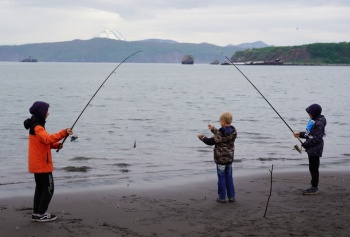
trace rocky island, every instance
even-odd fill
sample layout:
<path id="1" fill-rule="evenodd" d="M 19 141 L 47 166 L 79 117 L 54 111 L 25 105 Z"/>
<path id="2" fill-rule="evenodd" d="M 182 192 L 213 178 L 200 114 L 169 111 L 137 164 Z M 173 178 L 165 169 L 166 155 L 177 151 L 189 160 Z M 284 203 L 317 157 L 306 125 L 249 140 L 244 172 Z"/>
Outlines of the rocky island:
<path id="1" fill-rule="evenodd" d="M 194 64 L 194 59 L 192 55 L 186 55 L 182 58 L 181 63 L 184 64 Z"/>

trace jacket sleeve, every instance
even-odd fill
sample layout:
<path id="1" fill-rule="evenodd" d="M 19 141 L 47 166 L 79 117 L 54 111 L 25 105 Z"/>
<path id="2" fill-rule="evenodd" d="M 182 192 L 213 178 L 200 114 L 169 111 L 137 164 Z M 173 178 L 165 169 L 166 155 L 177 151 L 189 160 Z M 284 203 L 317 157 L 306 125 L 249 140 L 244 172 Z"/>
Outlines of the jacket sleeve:
<path id="1" fill-rule="evenodd" d="M 215 141 L 214 138 L 210 138 L 204 137 L 202 141 L 207 145 L 211 145 L 209 146 L 215 145 Z"/>
<path id="2" fill-rule="evenodd" d="M 213 126 L 211 130 L 210 130 L 213 134 L 217 134 L 218 133 L 218 129 Z"/>
<path id="3" fill-rule="evenodd" d="M 64 129 L 57 133 L 51 134 L 47 133 L 47 132 L 44 127 L 40 126 L 36 126 L 34 130 L 35 130 L 35 133 L 38 139 L 45 144 L 50 144 L 51 146 L 55 146 L 57 142 L 58 142 L 66 136 L 67 136 L 67 133 L 65 129 Z M 58 147 L 58 144 L 57 145 Z"/>
<path id="4" fill-rule="evenodd" d="M 52 143 L 50 146 L 51 149 L 58 149 L 59 147 L 60 142 L 55 142 L 57 143 Z"/>
<path id="5" fill-rule="evenodd" d="M 316 121 L 313 128 L 311 129 L 315 131 L 313 131 L 313 136 L 305 141 L 303 144 L 303 147 L 306 148 L 314 146 L 322 142 L 322 139 L 324 135 L 324 127 L 323 123 L 317 122 Z"/>
<path id="6" fill-rule="evenodd" d="M 305 139 L 306 138 L 305 134 L 307 133 L 304 132 L 300 132 L 299 135 L 300 133 L 299 137 Z"/>

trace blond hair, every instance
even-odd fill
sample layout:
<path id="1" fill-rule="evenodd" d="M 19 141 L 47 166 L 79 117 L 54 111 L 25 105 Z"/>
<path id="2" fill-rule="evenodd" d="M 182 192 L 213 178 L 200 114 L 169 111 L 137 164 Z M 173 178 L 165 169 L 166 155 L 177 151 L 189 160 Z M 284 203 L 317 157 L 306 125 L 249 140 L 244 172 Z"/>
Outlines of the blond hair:
<path id="1" fill-rule="evenodd" d="M 225 112 L 220 115 L 220 120 L 223 120 L 226 124 L 230 125 L 232 123 L 233 117 L 231 113 L 229 112 Z"/>

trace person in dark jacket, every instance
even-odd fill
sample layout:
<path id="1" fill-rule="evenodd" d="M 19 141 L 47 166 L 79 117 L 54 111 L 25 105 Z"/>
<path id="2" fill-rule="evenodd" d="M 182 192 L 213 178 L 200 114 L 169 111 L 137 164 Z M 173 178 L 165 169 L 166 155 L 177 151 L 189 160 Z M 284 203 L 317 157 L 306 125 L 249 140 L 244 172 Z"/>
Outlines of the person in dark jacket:
<path id="1" fill-rule="evenodd" d="M 322 109 L 320 105 L 316 104 L 313 104 L 306 108 L 306 111 L 311 119 L 315 121 L 309 133 L 305 132 L 298 132 L 294 133 L 294 136 L 306 139 L 306 140 L 302 145 L 305 149 L 308 155 L 309 163 L 309 169 L 311 176 L 311 187 L 303 191 L 303 195 L 315 195 L 319 193 L 318 187 L 319 181 L 319 173 L 320 157 L 322 157 L 323 150 L 324 146 L 324 142 L 323 138 L 325 134 L 325 127 L 327 123 L 326 119 L 322 114 Z"/>
<path id="2" fill-rule="evenodd" d="M 214 145 L 214 160 L 216 164 L 217 168 L 218 184 L 218 196 L 217 201 L 221 203 L 226 203 L 226 194 L 230 203 L 235 201 L 235 191 L 232 174 L 232 164 L 234 157 L 234 150 L 235 148 L 234 143 L 237 136 L 237 130 L 231 125 L 232 121 L 232 114 L 228 112 L 224 112 L 220 117 L 220 121 L 221 127 L 220 129 L 215 128 L 213 125 L 209 124 L 208 127 L 214 135 L 213 137 L 209 138 L 202 134 L 198 134 L 197 137 L 201 140 L 208 145 Z"/>

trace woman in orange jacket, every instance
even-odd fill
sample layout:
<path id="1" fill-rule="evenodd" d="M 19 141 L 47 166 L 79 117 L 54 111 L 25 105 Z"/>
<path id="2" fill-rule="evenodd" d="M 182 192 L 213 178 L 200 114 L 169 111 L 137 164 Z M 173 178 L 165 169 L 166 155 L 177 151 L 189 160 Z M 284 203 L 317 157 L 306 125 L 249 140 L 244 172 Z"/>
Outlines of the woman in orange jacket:
<path id="1" fill-rule="evenodd" d="M 57 217 L 46 212 L 54 192 L 54 183 L 52 174 L 53 168 L 51 149 L 61 149 L 62 145 L 59 141 L 69 135 L 74 134 L 71 128 L 64 129 L 54 134 L 48 134 L 45 128 L 46 119 L 48 115 L 49 104 L 41 101 L 36 101 L 29 110 L 32 115 L 32 117 L 24 121 L 24 125 L 27 130 L 29 129 L 28 163 L 28 169 L 30 173 L 34 173 L 34 176 L 36 184 L 33 208 L 32 221 L 44 222 L 55 220 Z"/>

